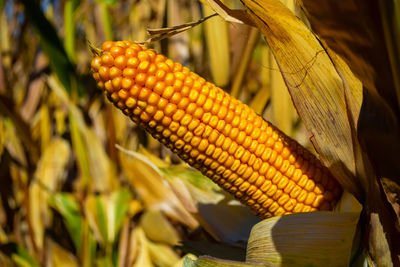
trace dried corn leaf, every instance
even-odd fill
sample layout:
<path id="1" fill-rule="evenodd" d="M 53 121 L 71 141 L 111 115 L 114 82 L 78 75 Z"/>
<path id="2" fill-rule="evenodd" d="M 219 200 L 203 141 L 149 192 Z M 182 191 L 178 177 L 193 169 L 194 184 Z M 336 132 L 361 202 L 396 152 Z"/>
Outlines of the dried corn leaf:
<path id="1" fill-rule="evenodd" d="M 247 8 L 249 13 L 260 28 L 277 61 L 296 108 L 305 125 L 312 136 L 311 140 L 321 159 L 345 188 L 361 199 L 362 195 L 359 178 L 354 177 L 356 170 L 354 156 L 352 134 L 349 120 L 347 115 L 348 111 L 345 99 L 343 82 L 331 60 L 318 40 L 306 26 L 278 0 L 273 1 L 257 0 L 244 0 L 243 2 Z M 346 85 L 353 90 L 361 90 L 353 84 Z"/>
<path id="2" fill-rule="evenodd" d="M 212 76 L 214 81 L 216 85 L 221 87 L 225 86 L 229 83 L 230 77 L 230 69 L 229 38 L 228 33 L 227 22 L 219 17 L 214 17 L 205 22 L 204 25 L 207 47 L 208 50 Z M 204 4 L 203 8 L 205 16 L 209 16 L 213 14 L 213 10 L 208 6 Z"/>
<path id="3" fill-rule="evenodd" d="M 217 15 L 216 13 L 210 15 L 198 20 L 198 21 L 186 23 L 175 26 L 163 28 L 155 29 L 147 29 L 147 31 L 150 36 L 149 38 L 142 42 L 139 42 L 144 44 L 158 41 L 175 36 L 175 35 L 186 31 L 196 26 Z"/>
<path id="4" fill-rule="evenodd" d="M 156 266 L 164 267 L 168 267 L 172 266 L 180 260 L 178 259 L 180 259 L 178 255 L 170 246 L 163 244 L 158 243 L 154 243 L 150 241 L 148 241 L 148 247 L 150 255 L 150 256 L 152 260 Z"/>
<path id="5" fill-rule="evenodd" d="M 41 249 L 43 248 L 44 236 L 45 227 L 49 226 L 51 221 L 52 216 L 46 204 L 49 196 L 59 188 L 61 184 L 66 165 L 70 156 L 70 148 L 67 142 L 62 139 L 54 139 L 46 148 L 39 162 L 34 175 L 34 179 L 29 188 L 29 221 L 32 226 L 34 239 L 36 246 Z"/>
<path id="6" fill-rule="evenodd" d="M 266 266 L 265 264 L 253 263 L 237 262 L 239 261 L 224 260 L 211 257 L 207 256 L 204 256 L 200 257 L 196 260 L 191 260 L 193 259 L 186 258 L 183 264 L 183 267 L 249 267 L 262 266 Z"/>
<path id="7" fill-rule="evenodd" d="M 252 226 L 261 220 L 245 207 L 238 202 L 232 199 L 232 197 L 225 193 L 214 183 L 208 178 L 204 176 L 199 172 L 183 166 L 173 166 L 165 168 L 159 168 L 166 176 L 175 193 L 181 201 L 191 202 L 184 204 L 187 210 L 194 214 L 203 228 L 216 239 L 225 242 L 233 242 L 247 240 Z M 187 190 L 190 193 L 191 197 L 184 196 Z M 225 223 L 221 224 L 222 220 Z"/>
<path id="8" fill-rule="evenodd" d="M 71 100 L 54 77 L 50 76 L 48 79 L 49 86 L 67 107 L 70 112 L 69 120 L 70 118 L 71 136 L 73 145 L 77 160 L 80 167 L 83 180 L 83 186 L 91 185 L 94 191 L 105 192 L 109 192 L 119 187 L 118 181 L 114 179 L 115 175 L 115 170 L 113 165 L 106 153 L 102 144 L 99 138 L 92 129 L 87 126 L 84 120 L 82 112 L 78 108 Z"/>
<path id="9" fill-rule="evenodd" d="M 199 0 L 203 3 L 208 5 L 225 20 L 229 22 L 238 23 L 244 23 L 250 25 L 255 26 L 254 22 L 249 17 L 243 10 L 232 10 L 228 8 L 219 0 Z"/>
<path id="10" fill-rule="evenodd" d="M 133 265 L 131 266 L 136 267 L 150 267 L 154 266 L 151 260 L 151 258 L 148 246 L 148 240 L 146 239 L 144 231 L 140 227 L 136 227 L 132 234 L 136 240 L 137 244 L 137 249 L 138 249 L 137 253 L 137 257 Z"/>
<path id="11" fill-rule="evenodd" d="M 94 231 L 95 235 L 98 239 L 98 241 L 105 245 L 112 244 L 117 236 L 121 228 L 123 220 L 126 216 L 131 198 L 129 191 L 125 190 L 118 190 L 120 191 L 115 191 L 109 195 L 104 194 L 96 196 L 91 194 L 87 199 L 85 205 L 85 211 L 89 224 Z"/>
<path id="12" fill-rule="evenodd" d="M 180 238 L 177 232 L 170 222 L 164 217 L 160 211 L 154 210 L 148 210 L 142 215 L 140 220 L 140 224 L 146 235 L 149 239 L 155 242 L 159 242 L 168 244 L 172 246 L 177 245 L 180 240 Z"/>
<path id="13" fill-rule="evenodd" d="M 349 266 L 353 240 L 358 221 L 359 213 L 357 212 L 336 213 L 330 212 L 313 212 L 311 213 L 300 213 L 283 216 L 279 216 L 267 219 L 254 226 L 248 242 L 246 261 L 260 263 L 271 266 Z"/>
<path id="14" fill-rule="evenodd" d="M 77 258 L 70 252 L 66 250 L 60 246 L 55 242 L 51 240 L 49 240 L 49 244 L 48 251 L 46 256 L 48 257 L 50 266 L 65 267 L 78 267 L 79 265 Z"/>
<path id="15" fill-rule="evenodd" d="M 198 226 L 197 222 L 188 212 L 177 198 L 167 182 L 163 179 L 163 175 L 154 164 L 144 155 L 136 152 L 124 150 L 120 155 L 121 163 L 130 183 L 140 196 L 147 206 L 152 208 L 161 210 L 171 218 L 184 224 L 193 229 Z M 119 147 L 120 150 L 123 149 Z"/>

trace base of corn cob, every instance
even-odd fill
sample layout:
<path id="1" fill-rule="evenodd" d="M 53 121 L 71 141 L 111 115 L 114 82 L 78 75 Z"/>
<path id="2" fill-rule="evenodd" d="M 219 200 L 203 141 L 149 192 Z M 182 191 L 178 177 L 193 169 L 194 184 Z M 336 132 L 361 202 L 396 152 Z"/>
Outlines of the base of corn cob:
<path id="1" fill-rule="evenodd" d="M 333 208 L 341 194 L 341 187 L 324 166 L 317 160 L 315 156 L 260 117 L 246 105 L 181 65 L 152 50 L 128 41 L 107 42 L 102 45 L 102 49 L 93 59 L 91 65 L 96 80 L 100 88 L 104 89 L 110 101 L 134 121 L 189 164 L 200 171 L 249 207 L 262 218 L 297 212 L 308 212 L 318 210 L 329 210 Z"/>

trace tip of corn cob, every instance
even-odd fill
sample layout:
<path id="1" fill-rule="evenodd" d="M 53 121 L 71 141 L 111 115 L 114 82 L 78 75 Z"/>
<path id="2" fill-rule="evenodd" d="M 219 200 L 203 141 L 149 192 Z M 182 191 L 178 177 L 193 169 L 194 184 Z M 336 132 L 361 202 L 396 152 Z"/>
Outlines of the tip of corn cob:
<path id="1" fill-rule="evenodd" d="M 101 53 L 96 53 L 91 63 L 93 74 L 98 86 L 104 90 L 110 101 L 128 116 L 183 159 L 229 192 L 263 218 L 296 212 L 306 212 L 318 210 L 332 210 L 343 190 L 326 168 L 309 152 L 263 119 L 247 106 L 185 67 L 146 47 L 127 41 L 107 42 L 102 45 Z"/>

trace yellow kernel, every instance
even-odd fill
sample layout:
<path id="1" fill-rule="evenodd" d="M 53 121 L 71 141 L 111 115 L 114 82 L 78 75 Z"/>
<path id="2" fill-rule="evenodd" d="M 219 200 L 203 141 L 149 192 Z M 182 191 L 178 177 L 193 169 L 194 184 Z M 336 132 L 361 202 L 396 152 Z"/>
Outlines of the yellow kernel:
<path id="1" fill-rule="evenodd" d="M 104 85 L 105 88 L 109 93 L 113 91 L 112 81 L 110 80 L 109 80 L 105 82 Z"/>
<path id="2" fill-rule="evenodd" d="M 189 99 L 193 102 L 195 102 L 197 99 L 199 95 L 199 92 L 195 90 L 191 90 L 188 97 L 189 97 Z"/>
<path id="3" fill-rule="evenodd" d="M 136 70 L 132 68 L 124 68 L 122 72 L 122 75 L 127 78 L 132 79 L 134 79 L 136 75 Z"/>
<path id="4" fill-rule="evenodd" d="M 140 62 L 136 57 L 131 57 L 133 58 L 128 58 L 127 63 L 127 67 L 131 68 L 135 68 L 133 69 L 137 68 Z"/>
<path id="5" fill-rule="evenodd" d="M 192 131 L 200 124 L 200 120 L 196 119 L 194 119 L 188 124 L 188 128 L 191 132 Z M 188 115 L 190 116 L 189 113 Z"/>
<path id="6" fill-rule="evenodd" d="M 243 163 L 247 163 L 250 157 L 251 153 L 248 151 L 243 149 L 245 148 L 241 147 L 242 148 L 244 152 L 241 158 L 241 160 Z"/>
<path id="7" fill-rule="evenodd" d="M 279 208 L 279 206 L 277 202 L 273 202 L 269 207 L 269 211 L 273 213 Z"/>
<path id="8" fill-rule="evenodd" d="M 174 104 L 171 103 L 167 104 L 167 105 L 164 110 L 164 112 L 166 116 L 170 116 L 177 110 L 177 106 Z"/>
<path id="9" fill-rule="evenodd" d="M 126 91 L 122 90 L 121 90 L 119 91 L 118 92 L 118 97 L 121 99 L 126 99 L 128 97 L 128 93 Z"/>
<path id="10" fill-rule="evenodd" d="M 302 212 L 310 212 L 311 211 L 311 207 L 309 206 L 304 206 L 302 210 Z"/>
<path id="11" fill-rule="evenodd" d="M 207 148 L 209 144 L 207 140 L 206 139 L 202 139 L 198 147 L 198 150 L 201 151 L 205 151 Z"/>
<path id="12" fill-rule="evenodd" d="M 311 205 L 314 201 L 316 197 L 316 196 L 314 192 L 309 192 L 307 195 L 306 200 L 305 198 L 304 204 L 309 205 Z"/>
<path id="13" fill-rule="evenodd" d="M 242 145 L 247 149 L 251 150 L 250 149 L 250 146 L 252 142 L 252 140 L 250 136 L 246 136 Z"/>
<path id="14" fill-rule="evenodd" d="M 180 125 L 178 125 L 180 124 L 174 121 L 172 121 L 169 126 L 169 128 L 172 132 L 176 132 L 178 129 Z"/>
<path id="15" fill-rule="evenodd" d="M 112 41 L 105 41 L 102 45 L 102 50 L 107 51 L 109 51 L 111 47 L 112 47 L 114 46 L 114 42 Z"/>
<path id="16" fill-rule="evenodd" d="M 175 80 L 175 78 L 173 74 L 174 73 L 167 73 L 166 78 L 165 76 L 165 81 L 166 85 L 170 86 L 174 84 Z"/>
<path id="17" fill-rule="evenodd" d="M 300 187 L 296 185 L 290 193 L 291 198 L 295 199 L 296 198 L 297 198 L 302 190 L 301 187 Z"/>
<path id="18" fill-rule="evenodd" d="M 202 117 L 204 113 L 203 109 L 200 107 L 198 107 L 198 109 L 197 107 L 193 113 L 193 117 L 198 118 L 198 119 L 202 118 Z"/>
<path id="19" fill-rule="evenodd" d="M 145 88 L 142 88 L 138 96 L 138 99 L 144 101 L 146 101 L 150 95 L 151 94 L 151 90 L 148 89 L 144 87 Z"/>
<path id="20" fill-rule="evenodd" d="M 114 63 L 117 68 L 122 69 L 126 67 L 127 63 L 127 59 L 124 55 L 120 55 L 115 58 Z"/>
<path id="21" fill-rule="evenodd" d="M 167 126 L 165 127 L 169 126 L 172 121 L 171 118 L 164 116 L 162 119 L 161 123 L 165 126 Z"/>
<path id="22" fill-rule="evenodd" d="M 105 66 L 101 66 L 99 70 L 99 72 L 100 78 L 104 81 L 105 81 L 109 80 L 110 76 L 109 75 L 109 68 Z"/>
<path id="23" fill-rule="evenodd" d="M 235 159 L 231 167 L 232 172 L 233 171 L 236 171 L 239 167 L 241 163 L 240 162 L 240 161 L 236 159 L 236 161 Z"/>
<path id="24" fill-rule="evenodd" d="M 187 108 L 186 110 L 188 112 L 186 113 L 193 114 L 197 107 L 194 103 L 190 103 Z"/>
<path id="25" fill-rule="evenodd" d="M 187 143 L 189 143 L 193 136 L 194 135 L 190 132 L 188 132 L 184 135 L 183 140 Z"/>
<path id="26" fill-rule="evenodd" d="M 239 187 L 239 190 L 242 192 L 246 191 L 249 187 L 251 185 L 247 182 L 243 182 Z"/>
<path id="27" fill-rule="evenodd" d="M 125 105 L 129 108 L 131 108 L 135 106 L 136 104 L 136 100 L 134 98 L 130 97 L 125 101 Z"/>
<path id="28" fill-rule="evenodd" d="M 267 179 L 272 179 L 274 176 L 276 172 L 276 169 L 272 166 L 271 165 L 267 172 L 265 176 Z"/>
<path id="29" fill-rule="evenodd" d="M 178 139 L 175 143 L 175 148 L 179 149 L 179 150 L 183 148 L 185 144 L 185 142 L 179 139 L 179 141 Z"/>
<path id="30" fill-rule="evenodd" d="M 166 99 L 170 99 L 174 93 L 174 88 L 171 86 L 164 87 L 164 83 L 160 82 L 159 81 L 154 89 L 155 92 L 161 95 Z"/>
<path id="31" fill-rule="evenodd" d="M 122 88 L 126 89 L 130 89 L 133 83 L 133 81 L 131 79 L 127 78 L 123 78 L 121 84 Z"/>
<path id="32" fill-rule="evenodd" d="M 228 153 L 232 155 L 234 155 L 238 147 L 238 144 L 235 142 L 231 142 L 231 144 L 228 150 Z M 231 140 L 230 138 L 229 140 Z"/>
<path id="33" fill-rule="evenodd" d="M 113 79 L 117 77 L 121 76 L 122 72 L 119 68 L 115 67 L 111 67 L 109 71 L 109 75 L 110 79 Z"/>
<path id="34" fill-rule="evenodd" d="M 267 208 L 274 202 L 273 199 L 267 198 L 263 204 L 262 203 L 263 208 Z"/>
<path id="35" fill-rule="evenodd" d="M 97 82 L 100 81 L 100 76 L 98 72 L 94 73 L 93 72 L 93 77 Z"/>
<path id="36" fill-rule="evenodd" d="M 135 78 L 135 80 L 136 84 L 141 86 L 145 85 L 147 77 L 145 73 L 138 73 Z"/>
<path id="37" fill-rule="evenodd" d="M 101 64 L 104 66 L 110 67 L 111 66 L 114 64 L 114 57 L 110 54 L 108 53 L 104 53 L 101 57 Z M 99 62 L 98 60 L 97 62 Z"/>
<path id="38" fill-rule="evenodd" d="M 164 115 L 164 114 L 161 110 L 157 110 L 159 111 L 155 111 L 157 112 L 155 113 L 153 118 L 157 121 L 159 121 L 163 119 Z"/>
<path id="39" fill-rule="evenodd" d="M 186 113 L 182 110 L 180 110 L 178 109 L 174 114 L 172 117 L 173 120 L 176 121 L 180 121 L 183 117 L 185 114 Z"/>
<path id="40" fill-rule="evenodd" d="M 194 147 L 197 147 L 201 141 L 202 139 L 200 137 L 194 136 L 191 141 L 191 145 Z"/>
<path id="41" fill-rule="evenodd" d="M 140 118 L 143 122 L 147 122 L 151 119 L 149 115 L 145 112 L 142 112 L 140 116 Z"/>
<path id="42" fill-rule="evenodd" d="M 293 212 L 298 213 L 296 212 L 301 212 L 304 206 L 304 204 L 302 203 L 297 203 L 294 208 L 293 211 Z"/>
<path id="43" fill-rule="evenodd" d="M 280 180 L 279 180 L 277 185 L 279 189 L 284 189 L 287 185 L 289 181 L 289 179 L 285 176 L 281 176 Z"/>
<path id="44" fill-rule="evenodd" d="M 233 128 L 230 133 L 229 137 L 237 142 L 237 139 L 236 139 L 239 133 L 239 130 L 237 128 Z"/>
<path id="45" fill-rule="evenodd" d="M 109 51 L 110 51 L 111 55 L 114 55 L 112 56 L 116 57 L 120 55 L 124 54 L 124 49 L 122 47 L 118 46 L 114 46 L 112 47 L 111 47 Z"/>
<path id="46" fill-rule="evenodd" d="M 211 127 L 216 128 L 218 121 L 218 117 L 216 116 L 211 116 L 210 121 L 208 122 Z"/>
<path id="47" fill-rule="evenodd" d="M 312 203 L 312 207 L 316 208 L 320 207 L 324 200 L 324 197 L 321 195 L 316 195 L 314 202 Z"/>
<path id="48" fill-rule="evenodd" d="M 252 175 L 254 171 L 253 170 L 250 166 L 247 166 L 246 170 L 245 171 L 242 176 L 243 178 L 247 179 Z"/>
<path id="49" fill-rule="evenodd" d="M 205 129 L 205 125 L 204 124 L 200 124 L 200 126 L 199 124 L 197 128 L 194 128 L 196 129 L 192 132 L 197 136 L 201 136 L 203 133 Z"/>
<path id="50" fill-rule="evenodd" d="M 160 100 L 160 96 L 157 94 L 152 92 L 148 97 L 147 102 L 152 105 L 156 105 L 159 101 Z"/>
<path id="51" fill-rule="evenodd" d="M 188 125 L 191 121 L 192 119 L 191 115 L 187 114 L 185 114 L 182 119 L 181 122 L 182 125 L 184 126 Z M 178 106 L 179 108 L 179 105 Z"/>
<path id="52" fill-rule="evenodd" d="M 157 110 L 155 106 L 149 105 L 148 105 L 145 110 L 147 114 L 152 115 L 154 115 Z"/>
<path id="53" fill-rule="evenodd" d="M 297 184 L 301 187 L 304 188 L 306 184 L 308 181 L 309 180 L 307 175 L 303 174 L 301 178 Z"/>
<path id="54" fill-rule="evenodd" d="M 224 165 L 226 168 L 230 168 L 233 164 L 234 162 L 234 158 L 233 157 L 228 155 L 228 156 L 225 162 L 224 161 Z"/>
<path id="55" fill-rule="evenodd" d="M 307 196 L 307 192 L 306 190 L 302 190 L 297 198 L 297 201 L 303 203 L 305 200 Z"/>
<path id="56" fill-rule="evenodd" d="M 314 190 L 315 186 L 315 184 L 313 180 L 312 179 L 308 179 L 308 180 L 305 185 L 304 188 L 305 190 L 310 191 L 310 192 Z"/>
<path id="57" fill-rule="evenodd" d="M 142 51 L 138 52 L 138 59 L 141 61 L 148 61 L 150 58 L 148 54 L 149 53 L 143 52 L 145 51 Z"/>
<path id="58" fill-rule="evenodd" d="M 145 85 L 147 88 L 152 89 L 156 86 L 157 82 L 157 78 L 154 76 L 148 76 L 146 80 Z"/>
<path id="59" fill-rule="evenodd" d="M 215 148 L 215 146 L 211 144 L 209 144 L 205 151 L 205 153 L 207 156 L 211 156 L 214 152 Z"/>
<path id="60" fill-rule="evenodd" d="M 224 164 L 224 163 L 227 159 L 229 155 L 226 151 L 222 151 L 221 149 L 222 152 L 218 159 L 217 160 L 219 163 Z"/>
<path id="61" fill-rule="evenodd" d="M 291 180 L 288 180 L 288 182 L 284 189 L 284 192 L 289 194 L 296 185 L 296 183 Z"/>
<path id="62" fill-rule="evenodd" d="M 280 206 L 282 206 L 288 201 L 289 201 L 290 198 L 289 195 L 285 194 L 282 194 L 277 201 Z"/>
<path id="63" fill-rule="evenodd" d="M 219 132 L 215 130 L 213 130 L 210 135 L 208 139 L 210 143 L 215 143 L 215 142 L 219 136 Z"/>
<path id="64" fill-rule="evenodd" d="M 176 135 L 180 137 L 184 136 L 187 132 L 187 131 L 186 127 L 182 126 L 180 126 L 178 130 L 177 132 L 176 130 Z"/>
<path id="65" fill-rule="evenodd" d="M 215 143 L 215 144 L 217 147 L 221 147 L 225 139 L 225 136 L 220 134 L 217 139 Z"/>
<path id="66" fill-rule="evenodd" d="M 212 158 L 217 159 L 218 159 L 222 152 L 222 149 L 217 147 L 212 155 Z"/>
<path id="67" fill-rule="evenodd" d="M 185 110 L 189 104 L 190 102 L 188 98 L 182 98 L 178 104 L 178 108 L 181 109 Z"/>
<path id="68" fill-rule="evenodd" d="M 243 175 L 247 168 L 247 165 L 245 164 L 241 164 L 237 171 L 237 174 L 241 176 Z"/>

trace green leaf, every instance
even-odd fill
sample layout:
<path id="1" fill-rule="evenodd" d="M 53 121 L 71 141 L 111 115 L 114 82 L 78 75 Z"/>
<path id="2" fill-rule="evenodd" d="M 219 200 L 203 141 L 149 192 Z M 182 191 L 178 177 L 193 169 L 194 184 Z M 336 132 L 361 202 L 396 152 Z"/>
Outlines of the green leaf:
<path id="1" fill-rule="evenodd" d="M 37 1 L 25 0 L 21 0 L 24 6 L 26 14 L 34 30 L 40 38 L 40 44 L 43 50 L 49 59 L 50 66 L 57 75 L 60 81 L 66 90 L 71 93 L 73 89 L 80 93 L 81 91 L 81 87 L 73 65 L 69 60 L 62 43 L 54 27 L 43 14 Z"/>
<path id="2" fill-rule="evenodd" d="M 105 5 L 111 6 L 115 5 L 117 2 L 117 0 L 95 0 L 100 4 L 107 4 Z"/>
<path id="3" fill-rule="evenodd" d="M 49 198 L 49 204 L 61 214 L 64 218 L 67 229 L 73 241 L 78 252 L 81 248 L 82 228 L 82 217 L 79 205 L 75 199 L 71 194 L 63 193 L 59 193 Z"/>
<path id="4" fill-rule="evenodd" d="M 18 266 L 25 267 L 38 267 L 40 266 L 31 256 L 26 250 L 16 243 L 12 242 L 0 245 L 0 251 L 2 252 L 13 260 Z"/>

